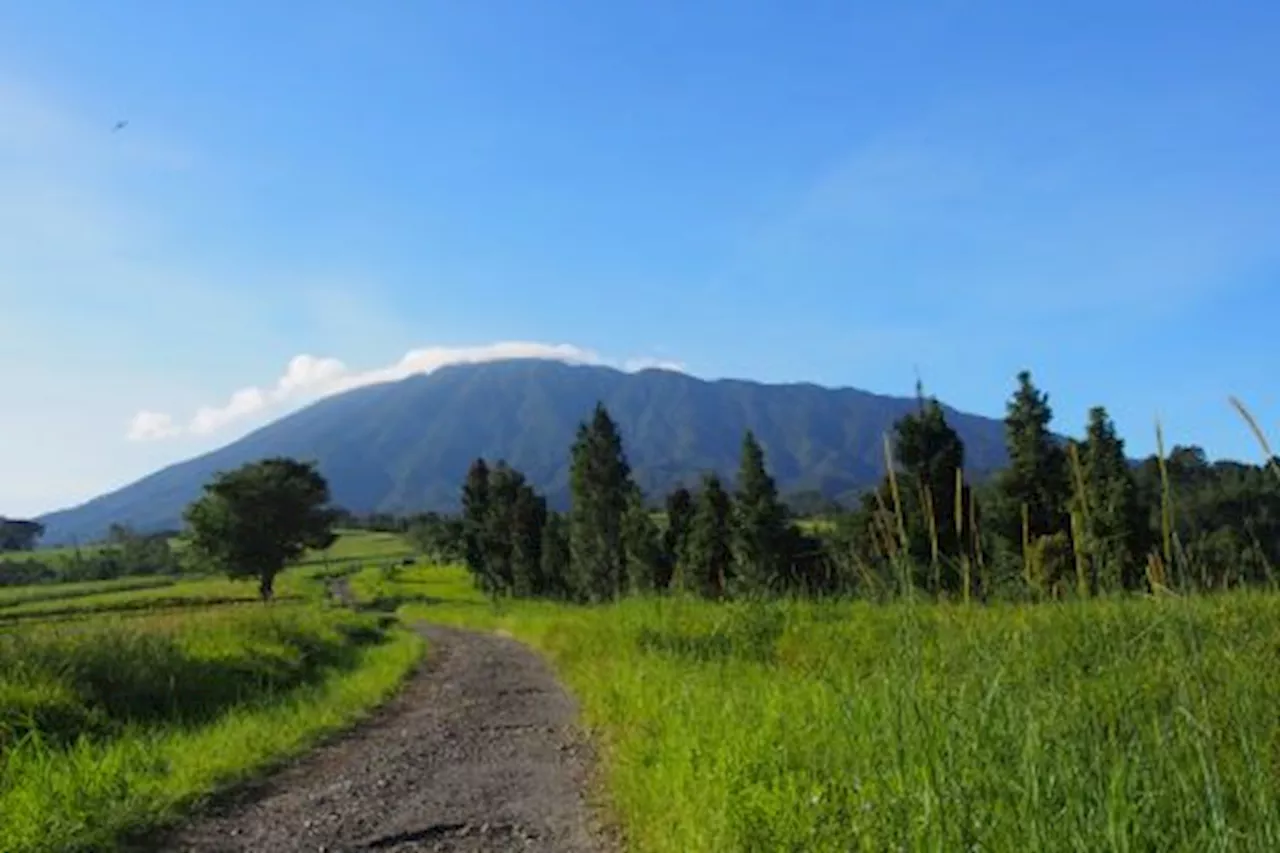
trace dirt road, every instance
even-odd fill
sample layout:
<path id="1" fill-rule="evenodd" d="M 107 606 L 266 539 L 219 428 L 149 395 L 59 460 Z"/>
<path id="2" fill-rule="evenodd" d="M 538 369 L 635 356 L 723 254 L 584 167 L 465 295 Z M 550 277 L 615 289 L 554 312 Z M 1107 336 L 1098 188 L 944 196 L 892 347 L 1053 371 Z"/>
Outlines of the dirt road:
<path id="1" fill-rule="evenodd" d="M 176 851 L 250 851 L 266 853 L 277 851 L 563 851 L 569 853 L 616 850 L 616 844 L 597 823 L 585 797 L 592 754 L 574 727 L 575 705 L 537 655 L 512 639 L 437 627 L 421 628 L 429 642 L 428 661 L 393 702 L 357 731 L 319 750 L 158 843 L 158 849 Z"/>

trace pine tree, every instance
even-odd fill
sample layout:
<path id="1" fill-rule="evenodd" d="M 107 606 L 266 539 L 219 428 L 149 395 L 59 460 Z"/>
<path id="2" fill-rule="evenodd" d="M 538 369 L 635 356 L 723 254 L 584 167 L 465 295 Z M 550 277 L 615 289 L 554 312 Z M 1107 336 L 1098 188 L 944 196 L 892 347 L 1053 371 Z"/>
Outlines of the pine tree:
<path id="1" fill-rule="evenodd" d="M 961 514 L 957 525 L 957 499 L 958 474 L 963 471 L 965 451 L 962 440 L 946 420 L 944 411 L 936 399 L 925 401 L 922 394 L 919 411 L 908 414 L 895 423 L 894 456 L 904 475 L 900 484 L 906 494 L 902 495 L 912 558 L 922 574 L 919 580 L 932 591 L 955 591 L 961 586 L 957 559 L 964 553 L 968 526 L 964 508 L 971 498 L 964 486 L 959 501 Z"/>
<path id="2" fill-rule="evenodd" d="M 524 597 L 546 595 L 549 589 L 542 568 L 542 547 L 543 531 L 547 518 L 547 508 L 545 499 L 526 483 L 521 475 L 511 515 L 510 534 L 512 538 L 511 566 L 512 574 L 512 590 L 514 595 Z"/>
<path id="3" fill-rule="evenodd" d="M 627 561 L 623 539 L 623 521 L 632 484 L 630 469 L 623 452 L 621 437 L 616 425 L 603 405 L 598 402 L 590 424 L 581 424 L 572 449 L 570 532 L 573 583 L 578 596 L 592 602 L 618 597 L 624 587 Z"/>
<path id="4" fill-rule="evenodd" d="M 568 598 L 570 594 L 570 585 L 568 575 L 571 560 L 568 533 L 568 525 L 564 516 L 556 512 L 549 512 L 542 530 L 542 537 L 540 551 L 541 571 L 544 587 L 544 594 L 553 598 Z"/>
<path id="5" fill-rule="evenodd" d="M 686 587 L 709 597 L 723 597 L 733 577 L 732 530 L 732 503 L 718 476 L 712 473 L 704 476 L 686 546 L 683 575 Z"/>
<path id="6" fill-rule="evenodd" d="M 486 575 L 485 556 L 487 549 L 485 541 L 488 529 L 489 501 L 489 467 L 483 458 L 477 458 L 471 463 L 465 479 L 461 497 L 464 550 L 464 560 L 473 577 L 483 586 L 483 579 Z"/>
<path id="7" fill-rule="evenodd" d="M 664 575 L 658 579 L 658 587 L 663 588 L 681 585 L 680 576 L 689 533 L 694 518 L 695 508 L 693 496 L 685 486 L 680 486 L 668 495 L 665 503 L 667 524 L 662 540 L 664 555 L 663 565 Z"/>
<path id="8" fill-rule="evenodd" d="M 524 483 L 522 474 L 512 468 L 504 461 L 500 461 L 489 471 L 489 511 L 485 520 L 484 551 L 485 571 L 481 579 L 482 589 L 491 595 L 511 594 L 514 583 L 515 536 L 513 532 L 515 527 L 517 506 Z"/>
<path id="9" fill-rule="evenodd" d="M 1025 541 L 1033 546 L 1040 538 L 1069 531 L 1068 503 L 1070 498 L 1070 484 L 1066 453 L 1049 429 L 1053 414 L 1046 395 L 1034 386 L 1029 372 L 1023 371 L 1018 376 L 1019 386 L 1008 404 L 1005 421 L 1009 463 L 999 478 L 1000 504 L 997 517 L 1001 533 L 1008 543 L 1015 544 L 1015 554 Z M 1042 580 L 1049 584 L 1055 584 L 1065 565 L 1056 559 L 1047 565 L 1049 575 Z"/>
<path id="10" fill-rule="evenodd" d="M 1090 566 L 1091 586 L 1094 592 L 1136 588 L 1141 584 L 1145 518 L 1138 497 L 1136 480 L 1125 456 L 1123 443 L 1104 407 L 1095 407 L 1090 410 L 1085 440 L 1080 453 L 1083 484 L 1083 505 L 1078 507 L 1082 521 L 1082 541 L 1076 544 L 1086 552 Z"/>
<path id="11" fill-rule="evenodd" d="M 627 562 L 627 578 L 630 589 L 640 592 L 648 592 L 658 588 L 664 555 L 658 530 L 649 511 L 644 505 L 643 498 L 638 489 L 633 489 L 624 518 L 623 536 Z"/>
<path id="12" fill-rule="evenodd" d="M 759 595 L 781 587 L 787 570 L 787 521 L 785 508 L 779 501 L 775 482 L 766 470 L 763 450 L 752 432 L 748 430 L 743 439 L 733 514 L 733 549 L 736 572 L 735 587 L 748 595 Z"/>

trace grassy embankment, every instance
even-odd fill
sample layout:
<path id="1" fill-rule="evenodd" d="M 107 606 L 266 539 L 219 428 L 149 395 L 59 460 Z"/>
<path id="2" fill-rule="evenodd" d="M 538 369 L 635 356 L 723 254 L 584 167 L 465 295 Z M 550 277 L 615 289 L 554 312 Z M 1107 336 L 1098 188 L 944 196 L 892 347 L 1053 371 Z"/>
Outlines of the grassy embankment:
<path id="1" fill-rule="evenodd" d="M 422 653 L 421 639 L 402 628 L 318 602 L 317 568 L 304 566 L 282 575 L 281 590 L 294 598 L 271 605 L 219 603 L 254 599 L 253 584 L 215 579 L 183 580 L 149 588 L 134 579 L 91 585 L 58 585 L 8 589 L 1 615 L 19 611 L 25 618 L 9 621 L 0 639 L 0 847 L 7 851 L 108 849 L 126 835 L 174 821 L 209 794 L 262 771 L 359 718 L 393 692 Z M 371 550 L 356 534 L 337 543 L 344 558 Z M 40 593 L 61 590 L 62 598 L 41 598 Z M 389 546 L 379 541 L 373 550 L 385 553 Z"/>
<path id="2" fill-rule="evenodd" d="M 1272 665 L 1280 645 L 1280 597 L 1262 593 L 992 606 L 789 602 L 720 605 L 684 599 L 636 600 L 596 609 L 532 602 L 490 605 L 472 590 L 462 570 L 420 567 L 386 577 L 369 569 L 352 579 L 357 593 L 400 606 L 405 617 L 509 632 L 545 652 L 583 705 L 585 721 L 600 735 L 611 801 L 635 851 L 826 850 L 1280 850 L 1280 675 Z"/>

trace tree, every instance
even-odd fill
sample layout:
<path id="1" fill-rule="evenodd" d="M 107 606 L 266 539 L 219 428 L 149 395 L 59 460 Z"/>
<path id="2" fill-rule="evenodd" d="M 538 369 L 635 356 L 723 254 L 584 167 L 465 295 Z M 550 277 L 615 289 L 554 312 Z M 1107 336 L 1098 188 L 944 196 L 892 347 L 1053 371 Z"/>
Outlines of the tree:
<path id="1" fill-rule="evenodd" d="M 689 532 L 692 525 L 695 509 L 693 497 L 687 488 L 680 486 L 667 496 L 665 503 L 667 525 L 662 540 L 664 554 L 663 573 L 657 580 L 657 587 L 668 588 L 674 583 L 679 585 L 678 577 L 684 557 Z"/>
<path id="2" fill-rule="evenodd" d="M 484 520 L 482 534 L 483 572 L 479 578 L 482 589 L 491 596 L 512 593 L 514 584 L 515 532 L 517 505 L 525 485 L 523 475 L 500 460 L 489 471 L 488 494 L 488 512 Z"/>
<path id="3" fill-rule="evenodd" d="M 762 594 L 781 586 L 787 570 L 788 523 L 785 508 L 779 500 L 775 482 L 766 470 L 763 450 L 753 433 L 749 429 L 743 438 L 734 507 L 732 545 L 736 567 L 736 587 L 748 594 Z"/>
<path id="4" fill-rule="evenodd" d="M 9 519 L 0 516 L 0 552 L 13 551 L 30 551 L 46 530 L 41 523 L 29 520 Z"/>
<path id="5" fill-rule="evenodd" d="M 1018 388 L 1008 403 L 1005 422 L 1009 464 L 999 477 L 1000 504 L 997 515 L 1000 531 L 1008 542 L 1035 543 L 1039 538 L 1067 531 L 1070 482 L 1065 451 L 1049 430 L 1052 414 L 1047 395 L 1035 388 L 1028 370 L 1018 374 Z M 1051 585 L 1057 578 L 1045 578 Z"/>
<path id="6" fill-rule="evenodd" d="M 486 575 L 485 557 L 489 510 L 489 467 L 483 458 L 477 458 L 470 464 L 461 494 L 463 551 L 465 563 L 472 574 L 478 581 Z"/>
<path id="7" fill-rule="evenodd" d="M 184 515 L 189 531 L 189 548 L 193 554 L 233 577 L 258 578 L 260 593 L 264 601 L 272 599 L 275 575 L 309 548 L 322 549 L 332 544 L 334 515 L 329 506 L 329 486 L 313 464 L 279 456 L 244 465 L 233 471 L 221 473 L 204 487 L 204 495 L 187 507 Z"/>
<path id="8" fill-rule="evenodd" d="M 664 557 L 661 540 L 658 530 L 639 490 L 633 489 L 623 521 L 623 536 L 628 584 L 633 591 L 648 592 L 659 587 L 659 580 L 664 571 L 663 567 Z"/>
<path id="9" fill-rule="evenodd" d="M 1081 522 L 1080 541 L 1077 545 L 1089 559 L 1091 591 L 1137 588 L 1141 582 L 1142 558 L 1145 546 L 1145 517 L 1138 499 L 1137 486 L 1124 452 L 1124 443 L 1118 436 L 1114 424 L 1103 406 L 1090 409 L 1086 434 L 1080 453 L 1082 489 L 1075 501 Z"/>
<path id="10" fill-rule="evenodd" d="M 556 512 L 549 512 L 543 527 L 540 552 L 541 564 L 541 573 L 545 587 L 545 594 L 554 598 L 568 598 L 571 593 L 567 574 L 571 561 L 568 533 L 568 525 L 563 515 Z"/>
<path id="11" fill-rule="evenodd" d="M 723 597 L 732 578 L 733 563 L 732 544 L 732 501 L 716 474 L 710 473 L 704 476 L 686 546 L 683 575 L 686 586 L 710 597 Z"/>
<path id="12" fill-rule="evenodd" d="M 968 488 L 960 482 L 965 456 L 964 445 L 957 432 L 951 427 L 939 402 L 932 397 L 926 402 L 921 392 L 919 411 L 902 416 L 894 425 L 894 458 L 904 473 L 903 486 L 907 493 L 903 498 L 911 554 L 917 565 L 931 568 L 923 578 L 925 586 L 934 592 L 955 591 L 960 587 L 960 574 L 957 570 L 957 559 L 964 553 L 968 526 L 964 508 L 971 499 Z M 957 502 L 957 487 L 962 491 Z M 957 503 L 961 514 L 957 519 Z"/>
<path id="13" fill-rule="evenodd" d="M 579 597 L 592 601 L 607 600 L 618 596 L 623 590 L 627 563 L 623 535 L 623 520 L 632 486 L 631 472 L 623 451 L 621 436 L 616 425 L 602 403 L 597 403 L 590 423 L 581 423 L 571 452 L 571 507 L 569 519 L 573 585 Z"/>
<path id="14" fill-rule="evenodd" d="M 542 556 L 543 529 L 547 521 L 548 512 L 546 502 L 524 479 L 521 475 L 511 513 L 510 534 L 512 538 L 511 560 L 512 576 L 512 592 L 517 596 L 526 596 L 544 595 L 548 593 L 548 583 L 543 571 Z"/>

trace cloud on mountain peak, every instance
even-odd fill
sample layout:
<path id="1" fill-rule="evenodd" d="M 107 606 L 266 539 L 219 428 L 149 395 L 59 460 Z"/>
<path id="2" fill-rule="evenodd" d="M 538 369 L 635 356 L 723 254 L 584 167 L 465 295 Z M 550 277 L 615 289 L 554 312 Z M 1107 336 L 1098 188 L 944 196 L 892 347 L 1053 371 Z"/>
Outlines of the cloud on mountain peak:
<path id="1" fill-rule="evenodd" d="M 521 341 L 510 341 L 469 347 L 434 346 L 414 349 L 392 364 L 363 371 L 354 370 L 336 358 L 299 354 L 290 360 L 283 373 L 272 385 L 246 387 L 233 392 L 224 404 L 200 407 L 187 421 L 181 421 L 169 413 L 150 410 L 139 411 L 130 422 L 126 437 L 132 441 L 154 441 L 185 436 L 206 436 L 251 417 L 372 384 L 395 381 L 414 375 L 426 374 L 446 365 L 477 363 L 524 358 L 552 359 L 568 363 L 610 365 L 629 371 L 657 368 L 682 371 L 684 366 L 676 362 L 647 357 L 637 357 L 616 361 L 604 358 L 594 351 L 569 344 L 551 344 Z"/>

